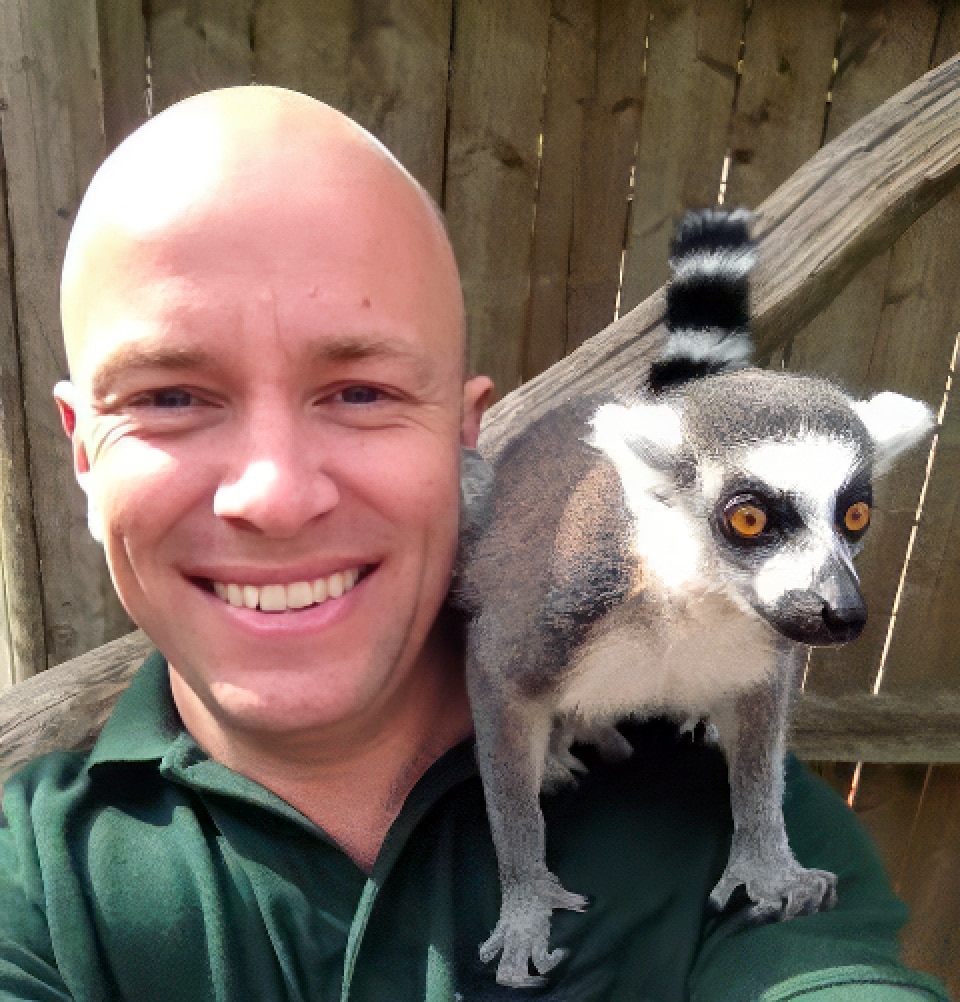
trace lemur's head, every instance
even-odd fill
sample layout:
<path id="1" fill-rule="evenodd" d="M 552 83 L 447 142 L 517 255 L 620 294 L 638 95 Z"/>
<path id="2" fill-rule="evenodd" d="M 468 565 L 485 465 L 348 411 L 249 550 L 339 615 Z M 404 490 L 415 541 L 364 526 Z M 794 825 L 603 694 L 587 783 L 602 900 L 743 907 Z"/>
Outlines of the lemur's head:
<path id="1" fill-rule="evenodd" d="M 872 479 L 928 433 L 934 421 L 927 405 L 888 391 L 857 402 L 826 379 L 748 368 L 750 351 L 747 277 L 755 259 L 745 211 L 689 214 L 677 231 L 671 263 L 675 275 L 668 290 L 666 320 L 670 335 L 649 376 L 647 390 L 634 404 L 606 404 L 594 415 L 592 444 L 608 454 L 618 469 L 636 520 L 636 553 L 665 588 L 678 591 L 699 587 L 722 590 L 790 639 L 810 645 L 834 645 L 854 639 L 863 629 L 867 614 L 853 562 L 871 523 Z"/>
<path id="2" fill-rule="evenodd" d="M 696 581 L 725 591 L 790 639 L 812 645 L 842 644 L 859 636 L 868 616 L 852 560 L 861 547 L 870 525 L 873 477 L 924 436 L 932 425 L 929 410 L 921 403 L 893 393 L 882 393 L 866 401 L 855 401 L 824 379 L 751 369 L 696 379 L 666 395 L 629 406 L 607 405 L 593 419 L 597 441 L 618 437 L 634 462 L 617 463 L 623 478 L 629 466 L 653 487 L 656 503 L 667 507 L 691 546 L 690 578 L 677 584 L 683 588 Z M 643 545 L 643 530 L 638 525 L 638 540 L 647 562 L 670 558 L 670 546 Z"/>

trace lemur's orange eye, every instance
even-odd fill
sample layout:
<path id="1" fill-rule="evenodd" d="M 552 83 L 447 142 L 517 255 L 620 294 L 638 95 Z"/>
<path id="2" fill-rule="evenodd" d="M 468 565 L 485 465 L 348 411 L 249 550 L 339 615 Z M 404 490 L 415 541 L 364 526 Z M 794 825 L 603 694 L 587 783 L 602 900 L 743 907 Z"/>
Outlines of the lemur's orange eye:
<path id="1" fill-rule="evenodd" d="M 859 533 L 865 530 L 869 524 L 870 520 L 870 507 L 865 501 L 858 501 L 848 507 L 844 514 L 843 521 L 845 528 L 850 532 L 855 533 Z"/>
<path id="2" fill-rule="evenodd" d="M 761 508 L 753 504 L 745 503 L 735 507 L 726 514 L 726 521 L 731 531 L 737 536 L 750 539 L 759 536 L 763 531 L 767 522 L 767 515 Z"/>

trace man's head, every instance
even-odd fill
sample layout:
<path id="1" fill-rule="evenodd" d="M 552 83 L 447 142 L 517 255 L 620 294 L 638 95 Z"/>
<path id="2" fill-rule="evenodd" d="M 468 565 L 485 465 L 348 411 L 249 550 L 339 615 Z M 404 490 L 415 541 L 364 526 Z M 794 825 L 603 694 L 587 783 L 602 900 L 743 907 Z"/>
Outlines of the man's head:
<path id="1" fill-rule="evenodd" d="M 63 421 L 72 438 L 75 465 L 121 601 L 171 661 L 175 693 L 222 726 L 261 732 L 360 727 L 416 678 L 416 667 L 448 584 L 456 544 L 459 444 L 474 443 L 490 381 L 464 378 L 464 318 L 456 265 L 441 223 L 425 194 L 381 145 L 339 113 L 300 94 L 260 87 L 223 90 L 194 97 L 157 116 L 120 146 L 95 176 L 78 214 L 63 270 L 62 315 L 72 381 L 56 387 Z"/>

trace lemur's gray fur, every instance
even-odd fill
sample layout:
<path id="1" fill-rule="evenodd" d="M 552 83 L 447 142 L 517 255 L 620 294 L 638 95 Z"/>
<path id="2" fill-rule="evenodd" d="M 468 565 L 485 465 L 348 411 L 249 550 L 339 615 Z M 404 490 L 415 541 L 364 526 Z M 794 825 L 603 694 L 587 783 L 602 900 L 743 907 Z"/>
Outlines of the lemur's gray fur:
<path id="1" fill-rule="evenodd" d="M 468 613 L 467 670 L 482 777 L 501 880 L 501 919 L 479 952 L 485 962 L 502 953 L 496 979 L 507 986 L 535 985 L 562 957 L 548 946 L 552 909 L 583 910 L 586 899 L 563 888 L 545 864 L 545 831 L 537 797 L 542 787 L 569 780 L 581 766 L 569 749 L 574 740 L 591 741 L 613 759 L 631 751 L 613 724 L 627 715 L 674 715 L 679 722 L 708 718 L 728 759 L 734 830 L 729 862 L 710 899 L 721 908 L 741 883 L 759 911 L 787 917 L 833 905 L 836 876 L 799 866 L 788 845 L 782 817 L 783 759 L 789 705 L 808 646 L 841 644 L 859 635 L 867 615 L 852 562 L 869 518 L 870 478 L 926 435 L 933 421 L 925 405 L 888 392 L 858 402 L 824 379 L 749 368 L 747 278 L 755 255 L 745 211 L 688 214 L 675 239 L 666 318 L 670 334 L 664 350 L 628 400 L 571 400 L 548 413 L 503 452 L 493 477 L 476 454 L 465 471 L 472 488 L 456 595 Z"/>

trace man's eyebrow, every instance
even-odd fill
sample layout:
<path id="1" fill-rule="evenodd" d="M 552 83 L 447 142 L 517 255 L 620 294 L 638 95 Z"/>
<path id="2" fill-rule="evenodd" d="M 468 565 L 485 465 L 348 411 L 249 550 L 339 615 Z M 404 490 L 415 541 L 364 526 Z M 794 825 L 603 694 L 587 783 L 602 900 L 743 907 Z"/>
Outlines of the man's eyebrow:
<path id="1" fill-rule="evenodd" d="M 421 380 L 427 380 L 427 368 L 424 358 L 402 339 L 388 336 L 348 334 L 336 336 L 319 341 L 311 348 L 311 355 L 314 361 L 320 363 L 341 363 L 381 358 L 395 359 L 412 363 L 416 376 Z"/>
<path id="2" fill-rule="evenodd" d="M 108 395 L 116 379 L 123 374 L 146 369 L 160 369 L 178 371 L 193 370 L 212 366 L 212 358 L 206 350 L 191 346 L 151 346 L 135 344 L 129 344 L 120 347 L 98 365 L 92 376 L 92 392 L 95 399 L 101 399 Z"/>

